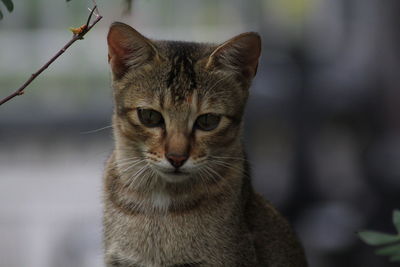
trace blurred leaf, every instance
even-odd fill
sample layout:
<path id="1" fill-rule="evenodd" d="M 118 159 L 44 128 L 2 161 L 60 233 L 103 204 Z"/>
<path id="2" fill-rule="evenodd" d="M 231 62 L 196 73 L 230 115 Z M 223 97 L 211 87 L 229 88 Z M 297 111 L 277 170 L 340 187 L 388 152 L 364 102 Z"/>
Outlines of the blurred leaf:
<path id="1" fill-rule="evenodd" d="M 394 256 L 400 255 L 400 244 L 395 244 L 397 245 L 393 245 L 387 246 L 383 248 L 377 250 L 376 253 L 377 255 L 381 255 Z"/>
<path id="2" fill-rule="evenodd" d="M 400 234 L 400 211 L 398 210 L 394 210 L 393 215 L 393 222 L 396 228 L 398 233 Z"/>
<path id="3" fill-rule="evenodd" d="M 6 7 L 9 12 L 12 12 L 14 8 L 14 4 L 13 4 L 12 0 L 1 0 Z"/>
<path id="4" fill-rule="evenodd" d="M 397 255 L 390 257 L 390 261 L 395 262 L 400 262 L 400 255 Z"/>
<path id="5" fill-rule="evenodd" d="M 66 0 L 66 2 L 70 2 L 72 0 Z"/>
<path id="6" fill-rule="evenodd" d="M 123 1 L 125 2 L 124 14 L 125 13 L 127 14 L 131 12 L 133 3 L 133 0 L 127 0 Z"/>
<path id="7" fill-rule="evenodd" d="M 12 12 L 14 8 L 14 4 L 13 4 L 12 0 L 0 0 L 6 7 L 9 12 Z M 4 17 L 2 12 L 0 8 L 0 20 L 4 18 L 2 17 Z"/>
<path id="8" fill-rule="evenodd" d="M 398 241 L 400 241 L 400 236 L 398 235 L 393 235 L 372 231 L 364 231 L 358 233 L 359 237 L 366 243 L 370 245 L 383 245 L 392 243 Z"/>

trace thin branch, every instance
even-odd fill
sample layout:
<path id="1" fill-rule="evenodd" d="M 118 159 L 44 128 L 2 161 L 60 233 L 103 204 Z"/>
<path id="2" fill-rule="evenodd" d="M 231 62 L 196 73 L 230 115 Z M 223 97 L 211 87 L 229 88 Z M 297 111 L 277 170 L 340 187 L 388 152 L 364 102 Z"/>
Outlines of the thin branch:
<path id="1" fill-rule="evenodd" d="M 87 21 L 85 25 L 87 26 L 85 27 L 88 27 L 91 20 L 93 14 L 96 8 L 96 5 L 90 13 L 88 17 Z"/>
<path id="2" fill-rule="evenodd" d="M 80 29 L 82 29 L 78 34 L 74 34 L 71 40 L 60 50 L 46 63 L 36 72 L 32 74 L 28 80 L 18 89 L 15 92 L 8 96 L 4 98 L 0 101 L 0 105 L 1 105 L 7 102 L 13 98 L 20 95 L 24 94 L 24 91 L 27 86 L 45 70 L 60 56 L 75 42 L 82 39 L 102 18 L 102 16 L 96 13 L 94 14 L 96 18 L 93 22 L 89 25 L 91 17 L 97 8 L 96 4 L 91 11 L 86 24 Z"/>

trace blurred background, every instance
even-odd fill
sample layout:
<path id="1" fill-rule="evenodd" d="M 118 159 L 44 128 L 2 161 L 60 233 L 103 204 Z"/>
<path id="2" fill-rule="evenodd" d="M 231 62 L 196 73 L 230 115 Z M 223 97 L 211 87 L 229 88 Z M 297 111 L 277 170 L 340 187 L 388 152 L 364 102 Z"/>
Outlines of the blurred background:
<path id="1" fill-rule="evenodd" d="M 113 147 L 111 129 L 112 95 L 107 59 L 106 36 L 110 22 L 117 20 L 131 24 L 146 36 L 154 38 L 220 42 L 244 31 L 258 31 L 263 39 L 263 54 L 247 107 L 245 140 L 252 167 L 255 188 L 279 208 L 294 226 L 304 245 L 311 267 L 391 267 L 387 259 L 373 255 L 373 250 L 358 239 L 355 232 L 366 229 L 394 232 L 391 222 L 391 210 L 400 207 L 400 106 L 400 2 L 396 0 L 174 0 L 136 0 L 126 14 L 123 0 L 97 0 L 103 19 L 83 40 L 76 43 L 28 88 L 25 95 L 14 99 L 0 107 L 0 267 L 102 267 L 101 224 L 101 177 L 104 164 Z M 78 27 L 86 21 L 91 1 L 73 0 L 67 3 L 63 0 L 14 0 L 15 10 L 10 14 L 1 6 L 5 17 L 0 22 L 0 98 L 12 93 L 72 37 L 67 27 Z"/>

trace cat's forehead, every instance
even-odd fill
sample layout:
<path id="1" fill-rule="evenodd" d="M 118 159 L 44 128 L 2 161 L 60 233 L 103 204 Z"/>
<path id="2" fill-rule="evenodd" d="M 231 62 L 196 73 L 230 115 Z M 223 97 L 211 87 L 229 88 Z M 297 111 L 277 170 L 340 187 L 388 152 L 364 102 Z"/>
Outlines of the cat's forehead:
<path id="1" fill-rule="evenodd" d="M 155 43 L 162 59 L 158 62 L 152 63 L 150 68 L 143 73 L 132 70 L 129 81 L 129 86 L 133 90 L 138 90 L 140 95 L 152 101 L 170 102 L 172 104 L 184 104 L 188 101 L 190 102 L 193 97 L 193 93 L 196 89 L 197 94 L 205 88 L 203 84 L 204 76 L 204 71 L 200 66 L 200 61 L 208 56 L 212 50 L 212 45 L 191 42 L 171 41 L 159 41 Z"/>
<path id="2" fill-rule="evenodd" d="M 164 56 L 166 60 L 165 69 L 164 67 L 165 76 L 164 85 L 166 90 L 177 98 L 181 97 L 184 101 L 195 89 L 199 89 L 199 79 L 201 75 L 199 72 L 198 64 L 200 60 L 204 59 L 211 51 L 211 46 L 205 44 L 190 42 L 169 41 L 160 43 L 161 52 Z"/>
<path id="3" fill-rule="evenodd" d="M 162 54 L 164 56 L 172 62 L 175 63 L 177 59 L 187 58 L 191 60 L 196 61 L 208 55 L 212 52 L 216 45 L 205 43 L 192 42 L 180 41 L 156 41 L 154 42 L 158 49 Z"/>

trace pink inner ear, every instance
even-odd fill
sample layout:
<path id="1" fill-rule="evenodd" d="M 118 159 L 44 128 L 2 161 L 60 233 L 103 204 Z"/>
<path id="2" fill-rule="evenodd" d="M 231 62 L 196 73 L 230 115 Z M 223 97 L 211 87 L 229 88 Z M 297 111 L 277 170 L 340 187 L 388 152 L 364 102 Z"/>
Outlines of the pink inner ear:
<path id="1" fill-rule="evenodd" d="M 113 72 L 118 76 L 122 74 L 126 70 L 127 66 L 124 62 L 126 58 L 130 51 L 130 49 L 123 43 L 127 43 L 127 38 L 126 34 L 122 33 L 118 30 L 111 30 L 108 35 L 107 39 L 108 43 L 108 60 L 111 66 Z"/>
<path id="2" fill-rule="evenodd" d="M 150 40 L 145 37 L 128 25 L 120 23 L 113 23 L 108 34 L 107 38 L 109 54 L 109 62 L 114 75 L 118 78 L 122 76 L 129 68 L 137 68 L 153 59 L 153 56 L 156 55 L 156 51 Z"/>
<path id="3" fill-rule="evenodd" d="M 109 57 L 113 59 L 114 58 L 122 58 L 127 54 L 128 50 L 127 48 L 123 46 L 123 43 L 126 42 L 127 37 L 120 33 L 119 31 L 115 30 L 111 30 L 107 38 L 109 49 Z"/>

